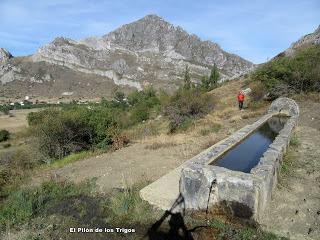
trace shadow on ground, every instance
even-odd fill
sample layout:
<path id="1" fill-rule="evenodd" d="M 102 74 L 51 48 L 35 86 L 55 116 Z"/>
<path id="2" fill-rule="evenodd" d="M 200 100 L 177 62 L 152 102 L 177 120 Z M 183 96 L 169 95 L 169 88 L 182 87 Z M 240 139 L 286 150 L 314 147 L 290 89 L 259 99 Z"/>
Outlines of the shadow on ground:
<path id="1" fill-rule="evenodd" d="M 162 217 L 157 221 L 149 228 L 147 233 L 145 237 L 150 240 L 166 240 L 170 239 L 179 240 L 194 240 L 192 233 L 196 230 L 200 228 L 205 228 L 208 226 L 199 226 L 189 229 L 186 225 L 184 220 L 185 212 L 185 208 L 184 199 L 181 193 L 172 206 L 170 210 L 165 211 Z"/>

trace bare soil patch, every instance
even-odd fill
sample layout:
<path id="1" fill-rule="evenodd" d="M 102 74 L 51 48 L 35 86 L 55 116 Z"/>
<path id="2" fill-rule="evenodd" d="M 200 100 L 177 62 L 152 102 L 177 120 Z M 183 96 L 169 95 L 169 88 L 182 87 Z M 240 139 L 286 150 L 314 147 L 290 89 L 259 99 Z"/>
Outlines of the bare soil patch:
<path id="1" fill-rule="evenodd" d="M 288 153 L 286 161 L 290 161 L 290 165 L 285 175 L 280 176 L 280 183 L 273 194 L 273 198 L 265 213 L 262 224 L 265 229 L 283 235 L 292 239 L 319 239 L 320 233 L 320 123 L 319 119 L 320 113 L 320 103 L 309 101 L 299 102 L 301 112 L 300 123 L 296 131 L 300 144 L 300 146 L 292 147 Z"/>

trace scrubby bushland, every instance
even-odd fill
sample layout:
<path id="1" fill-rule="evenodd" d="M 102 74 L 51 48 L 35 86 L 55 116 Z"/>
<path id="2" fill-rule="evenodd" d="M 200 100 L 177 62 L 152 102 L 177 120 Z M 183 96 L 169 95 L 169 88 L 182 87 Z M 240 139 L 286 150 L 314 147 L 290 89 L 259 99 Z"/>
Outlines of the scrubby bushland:
<path id="1" fill-rule="evenodd" d="M 23 180 L 27 177 L 32 169 L 39 164 L 43 156 L 33 149 L 25 146 L 11 151 L 1 152 L 0 155 L 0 198 L 6 196 L 11 190 L 20 185 Z"/>
<path id="2" fill-rule="evenodd" d="M 199 89 L 190 89 L 180 88 L 170 99 L 170 100 L 164 108 L 165 114 L 169 118 L 170 122 L 170 131 L 173 132 L 178 129 L 189 123 L 194 119 L 203 115 L 206 114 L 213 109 L 213 100 L 212 96 L 201 92 Z"/>
<path id="3" fill-rule="evenodd" d="M 311 91 L 320 92 L 320 45 L 313 45 L 311 46 L 305 47 L 298 50 L 291 56 L 280 56 L 262 65 L 253 72 L 250 77 L 254 81 L 261 82 L 272 99 L 282 95 L 286 95 L 292 93 L 310 92 Z"/>
<path id="4" fill-rule="evenodd" d="M 36 142 L 40 151 L 49 157 L 54 159 L 61 158 L 71 153 L 89 149 L 93 147 L 102 148 L 112 144 L 113 140 L 117 133 L 117 121 L 113 111 L 108 108 L 100 107 L 89 109 L 85 107 L 80 107 L 74 106 L 73 108 L 63 109 L 48 109 L 40 112 L 34 113 L 27 118 L 32 129 L 33 134 L 36 138 Z"/>
<path id="5" fill-rule="evenodd" d="M 126 145 L 129 141 L 128 137 L 122 133 L 129 128 L 148 119 L 164 110 L 170 121 L 170 131 L 172 132 L 179 128 L 184 129 L 188 128 L 194 119 L 207 113 L 213 108 L 213 101 L 211 96 L 196 88 L 187 89 L 183 88 L 179 89 L 172 97 L 162 92 L 157 93 L 151 86 L 142 91 L 136 91 L 128 95 L 127 100 L 122 93 L 118 92 L 114 101 L 102 100 L 101 104 L 79 105 L 65 105 L 60 108 L 49 108 L 45 110 L 28 114 L 27 119 L 36 143 L 41 153 L 51 159 L 60 159 L 72 153 L 98 148 L 104 149 L 109 148 L 116 150 Z"/>
<path id="6" fill-rule="evenodd" d="M 131 106 L 135 106 L 141 104 L 139 103 L 143 103 L 145 104 L 149 107 L 153 107 L 160 104 L 159 98 L 157 97 L 156 90 L 152 87 L 148 87 L 142 91 L 135 91 L 128 95 L 128 102 Z"/>
<path id="7" fill-rule="evenodd" d="M 0 130 L 0 142 L 7 141 L 9 139 L 10 135 L 9 131 L 8 131 L 4 129 L 2 130 Z"/>
<path id="8" fill-rule="evenodd" d="M 112 149 L 118 149 L 128 143 L 128 138 L 122 134 L 122 130 L 148 119 L 151 112 L 161 103 L 154 89 L 150 87 L 143 91 L 130 93 L 126 102 L 123 94 L 119 92 L 116 96 L 116 101 L 108 101 L 103 99 L 101 104 L 81 105 L 66 105 L 61 108 L 51 108 L 38 112 L 30 113 L 27 118 L 40 151 L 52 159 L 60 159 L 72 153 L 95 148 L 107 148 L 112 145 Z"/>
<path id="9" fill-rule="evenodd" d="M 266 87 L 262 83 L 258 81 L 254 81 L 249 84 L 250 89 L 251 87 L 252 92 L 250 94 L 250 98 L 255 102 L 259 101 L 259 100 L 263 99 L 264 96 L 266 91 Z"/>

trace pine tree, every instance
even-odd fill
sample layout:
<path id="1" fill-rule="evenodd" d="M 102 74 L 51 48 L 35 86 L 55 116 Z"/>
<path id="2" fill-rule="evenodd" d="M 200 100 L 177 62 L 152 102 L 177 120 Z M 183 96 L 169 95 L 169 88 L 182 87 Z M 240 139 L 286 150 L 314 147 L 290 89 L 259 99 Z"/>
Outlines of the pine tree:
<path id="1" fill-rule="evenodd" d="M 211 90 L 215 88 L 215 86 L 216 88 L 218 83 L 219 77 L 219 71 L 215 63 L 213 67 L 212 67 L 209 79 L 209 86 L 210 86 L 208 90 Z"/>
<path id="2" fill-rule="evenodd" d="M 201 84 L 200 86 L 202 90 L 207 91 L 210 89 L 210 85 L 208 76 L 202 76 L 201 80 Z"/>
<path id="3" fill-rule="evenodd" d="M 188 65 L 186 65 L 186 67 L 184 77 L 184 89 L 191 89 L 192 86 L 191 82 L 190 71 Z"/>

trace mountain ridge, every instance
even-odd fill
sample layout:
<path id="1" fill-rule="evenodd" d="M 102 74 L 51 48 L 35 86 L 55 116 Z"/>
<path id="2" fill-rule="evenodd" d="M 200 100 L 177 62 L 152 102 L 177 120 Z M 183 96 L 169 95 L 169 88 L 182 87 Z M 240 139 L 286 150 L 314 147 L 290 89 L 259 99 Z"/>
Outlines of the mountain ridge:
<path id="1" fill-rule="evenodd" d="M 182 82 L 182 76 L 186 66 L 190 67 L 192 81 L 199 82 L 202 75 L 208 75 L 213 64 L 217 65 L 221 72 L 222 80 L 233 78 L 250 71 L 254 65 L 250 62 L 238 56 L 225 51 L 217 44 L 210 41 L 202 41 L 198 36 L 188 33 L 179 26 L 175 26 L 156 15 L 148 15 L 138 20 L 124 25 L 100 37 L 89 37 L 78 41 L 62 37 L 55 38 L 52 42 L 40 47 L 34 55 L 11 59 L 0 68 L 0 79 L 2 87 L 0 94 L 7 95 L 5 88 L 9 87 L 12 91 L 17 84 L 17 95 L 31 94 L 42 96 L 44 91 L 37 92 L 37 88 L 45 88 L 41 84 L 46 85 L 50 93 L 50 97 L 59 97 L 64 92 L 75 92 L 74 96 L 82 96 L 87 97 L 107 95 L 116 88 L 122 88 L 126 91 L 133 89 L 141 90 L 146 86 L 151 84 L 158 88 L 163 88 L 171 91 L 177 88 Z M 63 72 L 71 72 L 67 75 L 82 75 L 85 80 L 78 76 L 77 79 L 70 77 L 66 80 Z M 82 88 L 87 84 L 91 85 L 88 95 Z M 103 86 L 105 91 L 95 89 L 99 85 Z M 100 79 L 93 84 L 90 79 Z"/>
<path id="2" fill-rule="evenodd" d="M 315 45 L 320 44 L 320 24 L 315 30 L 314 32 L 307 34 L 303 36 L 296 41 L 291 44 L 289 48 L 284 51 L 285 55 L 290 55 L 294 53 L 296 49 L 306 46 L 310 45 L 315 44 Z"/>

